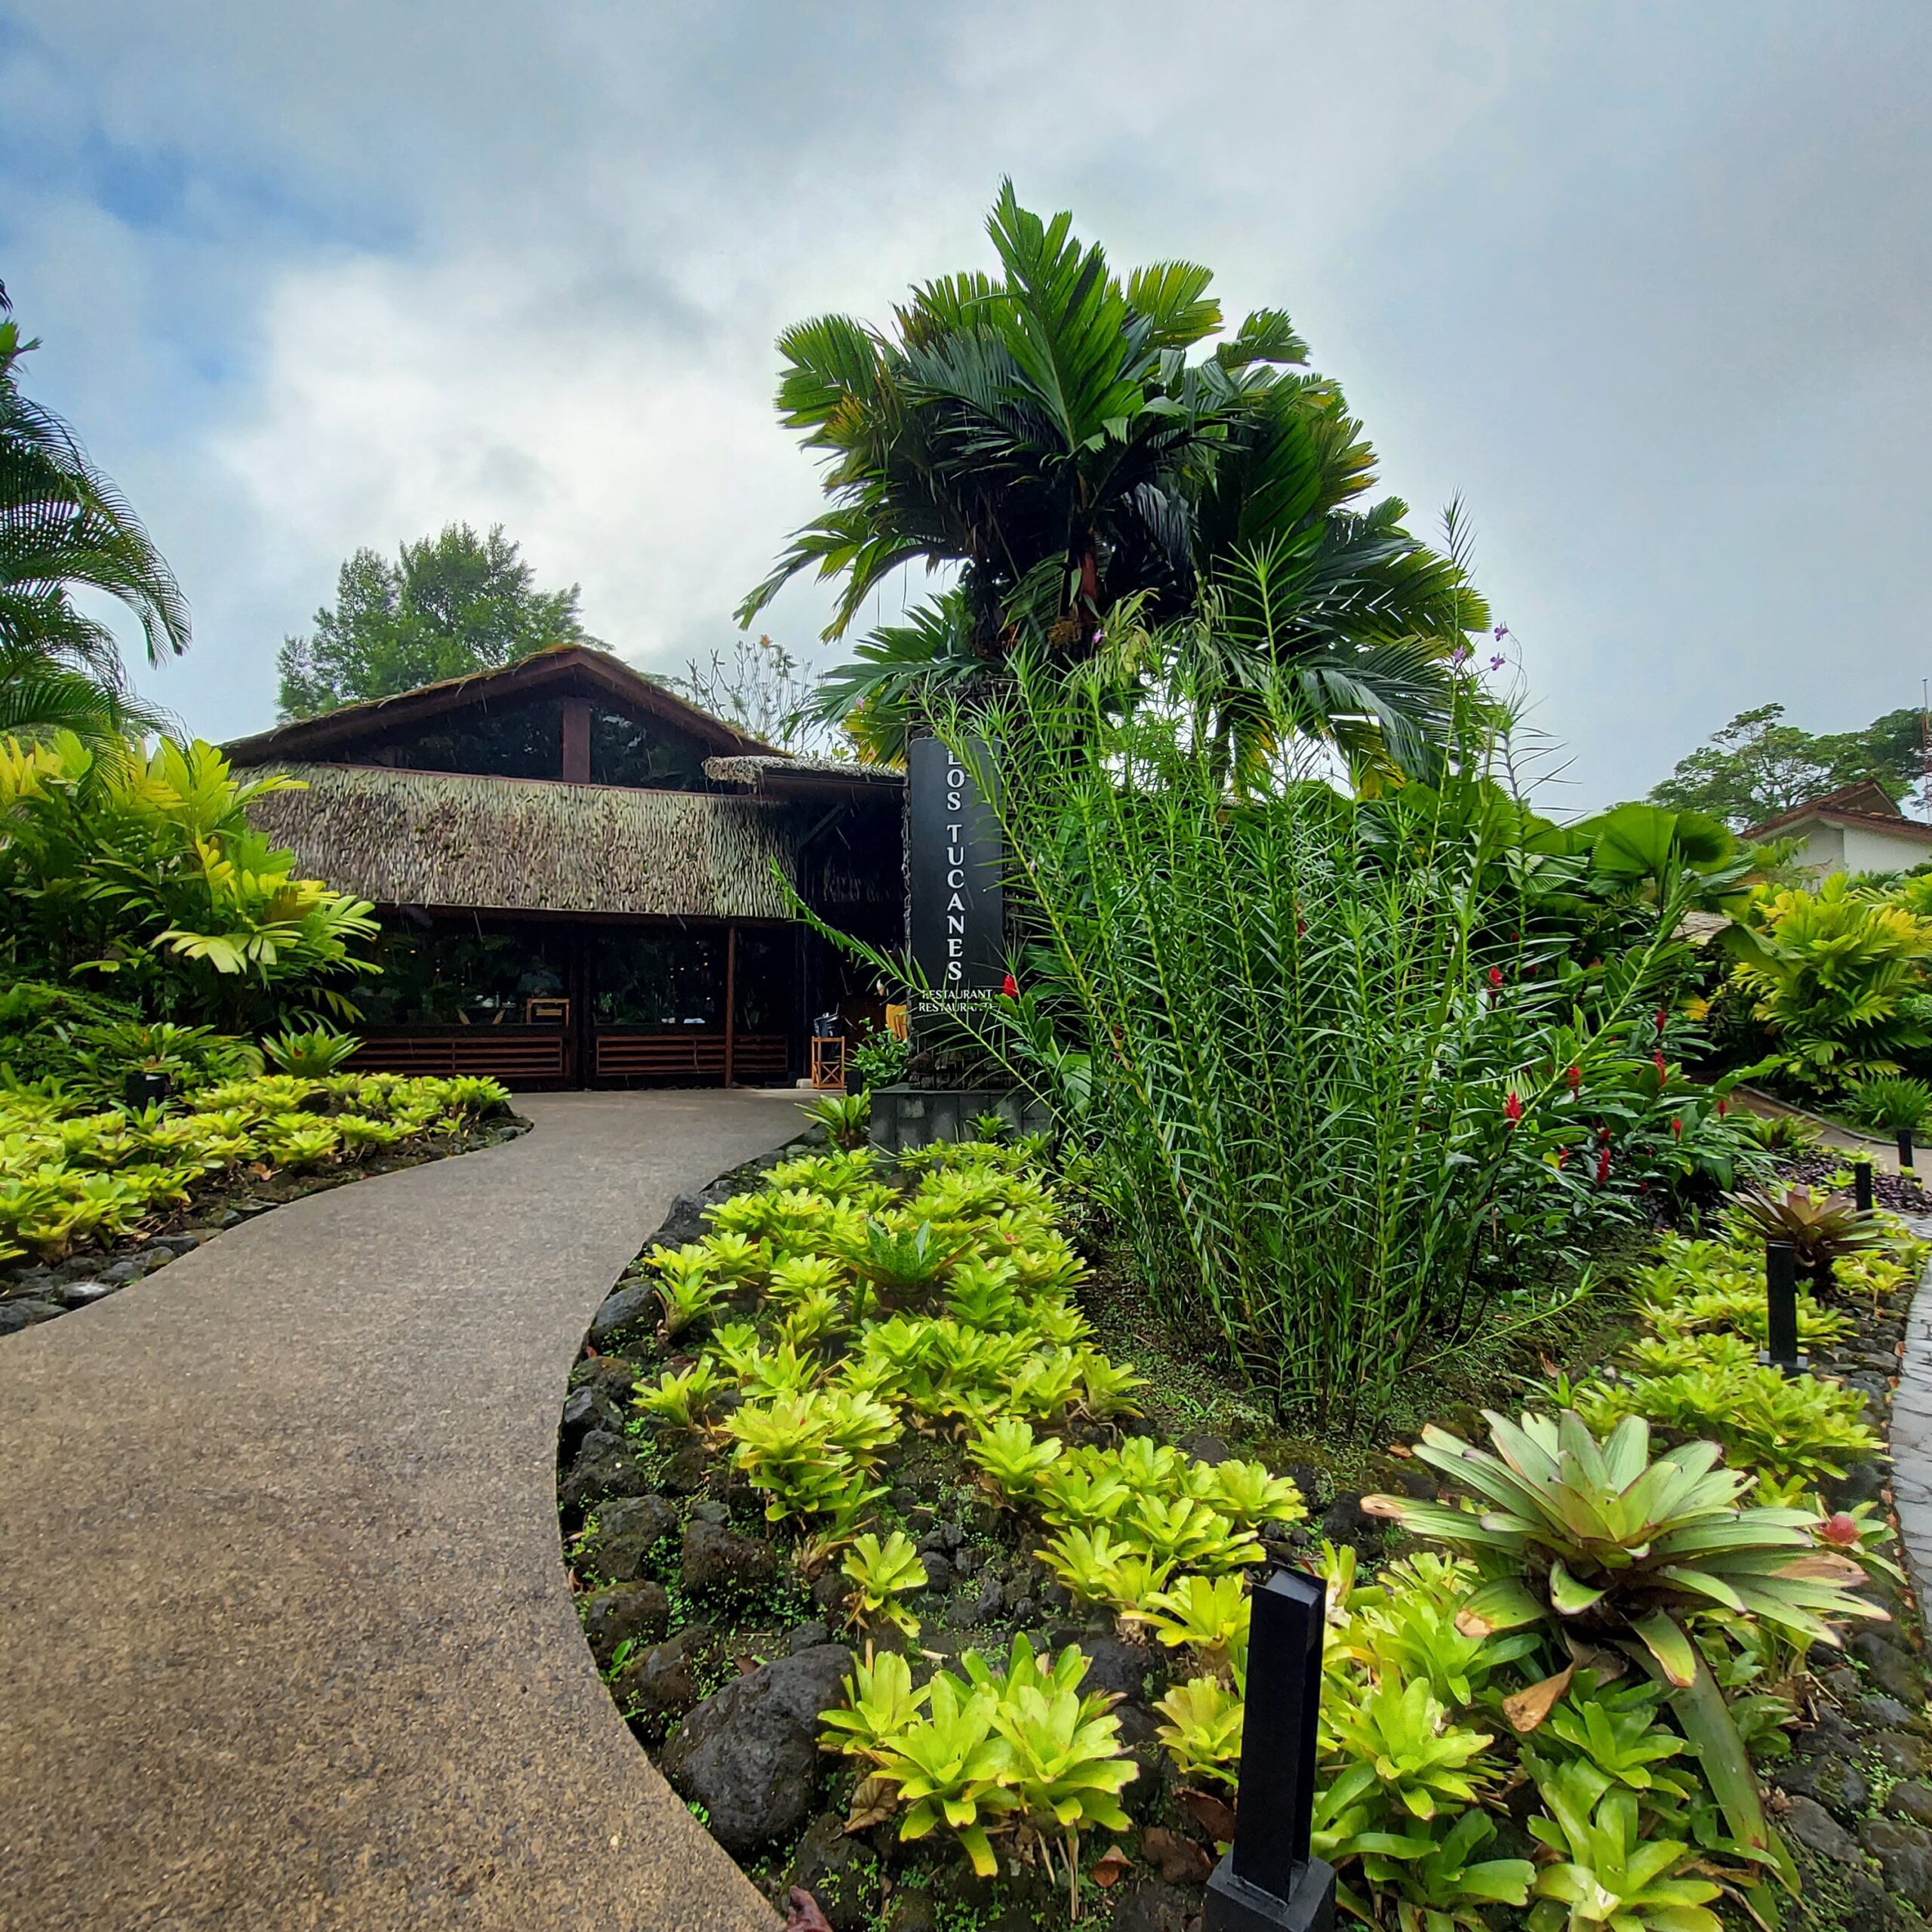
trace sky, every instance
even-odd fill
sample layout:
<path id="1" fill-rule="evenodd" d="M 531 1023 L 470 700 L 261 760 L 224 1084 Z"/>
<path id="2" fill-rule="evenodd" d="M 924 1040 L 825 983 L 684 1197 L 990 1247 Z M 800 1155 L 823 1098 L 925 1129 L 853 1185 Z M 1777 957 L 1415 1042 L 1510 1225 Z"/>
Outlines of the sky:
<path id="1" fill-rule="evenodd" d="M 1843 730 L 1918 699 L 1931 667 L 1918 568 L 1932 494 L 1931 10 L 1918 0 L 1824 8 L 1766 1 L 1275 0 L 1241 6 L 723 0 L 680 6 L 352 0 L 306 8 L 256 0 L 0 0 L 0 271 L 36 351 L 23 386 L 68 417 L 136 505 L 180 577 L 195 614 L 192 651 L 142 684 L 199 735 L 233 737 L 272 721 L 280 640 L 306 627 L 355 548 L 393 549 L 455 519 L 506 526 L 546 586 L 579 582 L 591 631 L 648 669 L 731 647 L 734 606 L 819 501 L 816 472 L 773 414 L 778 331 L 827 309 L 881 319 L 912 281 L 992 260 L 982 224 L 1003 174 L 1034 208 L 1066 208 L 1119 266 L 1180 256 L 1212 266 L 1226 312 L 1282 306 L 1349 396 L 1420 532 L 1459 494 L 1475 533 L 1475 563 L 1549 752 L 1543 803 L 1567 814 L 1642 792 L 1738 710 L 1775 700 L 1811 730 Z M 816 663 L 827 597 L 812 583 L 786 592 L 760 625 Z"/>

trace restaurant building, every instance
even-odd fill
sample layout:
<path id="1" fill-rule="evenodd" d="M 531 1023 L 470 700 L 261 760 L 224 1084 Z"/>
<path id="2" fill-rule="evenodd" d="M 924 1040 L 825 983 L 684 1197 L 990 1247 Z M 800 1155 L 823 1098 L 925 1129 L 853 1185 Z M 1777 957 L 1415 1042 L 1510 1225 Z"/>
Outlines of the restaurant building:
<path id="1" fill-rule="evenodd" d="M 275 768 L 304 782 L 251 805 L 253 821 L 297 856 L 300 872 L 376 903 L 382 974 L 357 992 L 365 1044 L 355 1064 L 371 1069 L 488 1074 L 521 1088 L 788 1082 L 806 1072 L 812 1017 L 835 1010 L 853 1023 L 883 1014 L 870 974 L 798 915 L 799 901 L 830 926 L 895 951 L 903 943 L 903 774 L 851 762 L 796 758 L 750 737 L 601 651 L 574 645 L 543 651 L 515 664 L 285 724 L 226 747 L 236 767 Z"/>

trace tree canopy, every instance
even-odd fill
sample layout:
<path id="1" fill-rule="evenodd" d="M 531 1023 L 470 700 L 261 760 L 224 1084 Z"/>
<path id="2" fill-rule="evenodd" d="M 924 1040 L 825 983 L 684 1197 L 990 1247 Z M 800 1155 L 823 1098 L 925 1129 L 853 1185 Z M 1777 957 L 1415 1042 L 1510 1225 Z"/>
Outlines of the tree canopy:
<path id="1" fill-rule="evenodd" d="M 1346 711 L 1386 719 L 1441 705 L 1446 687 L 1431 672 L 1487 614 L 1455 558 L 1436 554 L 1407 532 L 1400 500 L 1363 501 L 1374 481 L 1374 455 L 1335 382 L 1305 369 L 1309 351 L 1281 310 L 1257 310 L 1229 334 L 1206 267 L 1173 260 L 1116 275 L 1101 248 L 1074 236 L 1067 212 L 1045 219 L 1022 208 L 1007 181 L 986 225 L 1000 272 L 968 269 L 915 286 L 885 327 L 835 314 L 802 321 L 780 336 L 780 416 L 824 462 L 826 504 L 740 609 L 746 626 L 792 577 L 811 571 L 841 586 L 828 638 L 845 636 L 875 586 L 909 564 L 957 573 L 955 587 L 869 638 L 826 680 L 825 706 L 881 754 L 903 744 L 907 720 L 942 690 L 986 683 L 1021 650 L 1077 663 L 1099 649 L 1108 616 L 1130 600 L 1149 625 L 1182 625 L 1211 609 L 1230 692 L 1314 663 Z"/>
<path id="2" fill-rule="evenodd" d="M 1896 799 L 1903 798 L 1919 783 L 1923 771 L 1921 710 L 1907 706 L 1884 715 L 1860 731 L 1817 735 L 1785 721 L 1785 706 L 1773 703 L 1739 714 L 1650 792 L 1651 801 L 1675 808 L 1703 812 L 1740 831 L 1857 781 L 1875 780 Z"/>
<path id="3" fill-rule="evenodd" d="M 284 720 L 314 715 L 445 678 L 498 667 L 549 646 L 566 642 L 601 646 L 584 630 L 579 610 L 580 587 L 546 592 L 535 588 L 534 571 L 498 525 L 481 538 L 468 524 L 451 523 L 435 536 L 402 544 L 394 563 L 370 548 L 360 549 L 340 567 L 335 605 L 317 611 L 312 635 L 286 637 L 279 654 L 279 715 Z"/>

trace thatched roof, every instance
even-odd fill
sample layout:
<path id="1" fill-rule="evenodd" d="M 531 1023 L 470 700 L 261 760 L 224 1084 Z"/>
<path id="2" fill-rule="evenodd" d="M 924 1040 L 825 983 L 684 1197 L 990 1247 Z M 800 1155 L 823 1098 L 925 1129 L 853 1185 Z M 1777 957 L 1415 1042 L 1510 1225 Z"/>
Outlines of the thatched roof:
<path id="1" fill-rule="evenodd" d="M 774 858 L 792 878 L 792 817 L 784 805 L 752 798 L 410 771 L 384 767 L 288 764 L 274 768 L 305 781 L 307 789 L 268 794 L 249 808 L 250 819 L 278 844 L 294 849 L 300 873 L 380 903 L 529 911 L 758 918 L 789 918 L 792 910 L 772 874 Z"/>
<path id="2" fill-rule="evenodd" d="M 903 789 L 906 774 L 896 768 L 848 760 L 778 755 L 720 755 L 704 759 L 704 772 L 712 780 L 742 784 L 754 792 L 789 795 L 884 795 Z"/>

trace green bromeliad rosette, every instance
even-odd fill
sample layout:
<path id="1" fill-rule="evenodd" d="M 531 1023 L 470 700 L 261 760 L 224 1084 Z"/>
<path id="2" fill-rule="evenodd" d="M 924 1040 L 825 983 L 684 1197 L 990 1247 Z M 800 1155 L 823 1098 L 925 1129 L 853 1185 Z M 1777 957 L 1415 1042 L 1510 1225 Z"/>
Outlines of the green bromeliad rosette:
<path id="1" fill-rule="evenodd" d="M 1760 1620 L 1809 1643 L 1840 1644 L 1829 1618 L 1885 1618 L 1883 1610 L 1850 1592 L 1866 1577 L 1858 1561 L 1820 1545 L 1814 1512 L 1742 1503 L 1752 1475 L 1721 1466 L 1718 1445 L 1694 1441 L 1651 1457 L 1648 1424 L 1628 1417 L 1600 1441 L 1576 1413 L 1525 1416 L 1518 1423 L 1487 1411 L 1493 1453 L 1431 1426 L 1414 1452 L 1476 1499 L 1457 1506 L 1382 1495 L 1364 1498 L 1364 1509 L 1466 1555 L 1478 1577 L 1456 1615 L 1457 1628 L 1472 1638 L 1540 1628 L 1549 1641 L 1550 1672 L 1516 1701 L 1518 1730 L 1531 1733 L 1583 1669 L 1615 1677 L 1635 1663 L 1660 1685 L 1721 1809 L 1734 1854 L 1790 1876 L 1791 1866 L 1767 1822 L 1744 1742 L 1706 1653 L 1728 1651 L 1738 1620 Z M 1606 1853 L 1629 1846 L 1624 1806 L 1570 1794 L 1553 1814 L 1553 1848 L 1594 1834 Z"/>

